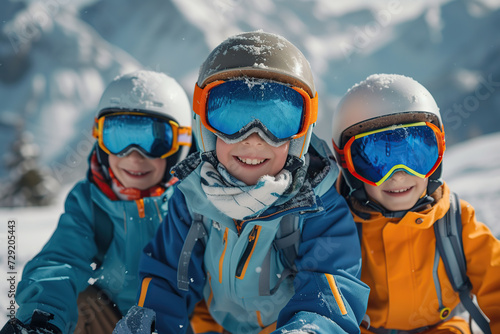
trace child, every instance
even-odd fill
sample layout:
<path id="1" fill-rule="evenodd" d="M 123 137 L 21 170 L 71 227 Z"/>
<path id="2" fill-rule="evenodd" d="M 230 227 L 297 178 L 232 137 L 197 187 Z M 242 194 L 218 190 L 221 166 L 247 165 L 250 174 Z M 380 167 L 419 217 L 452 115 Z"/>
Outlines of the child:
<path id="1" fill-rule="evenodd" d="M 115 333 L 148 333 L 155 315 L 158 333 L 184 333 L 195 305 L 202 300 L 219 326 L 205 327 L 194 322 L 193 328 L 196 333 L 264 333 L 288 331 L 314 333 L 359 332 L 359 324 L 364 314 L 369 289 L 357 278 L 360 272 L 360 253 L 357 232 L 345 201 L 334 189 L 337 169 L 330 159 L 327 145 L 311 133 L 317 114 L 317 98 L 309 64 L 301 52 L 283 37 L 259 31 L 231 36 L 213 50 L 201 67 L 194 95 L 195 137 L 202 152 L 191 155 L 172 170 L 181 180 L 170 200 L 168 215 L 154 239 L 145 248 L 140 267 L 142 282 L 137 304 L 116 326 Z M 286 221 L 298 224 L 291 234 L 282 233 Z M 285 250 L 295 250 L 297 245 L 296 260 L 285 255 Z"/>
<path id="2" fill-rule="evenodd" d="M 138 264 L 142 249 L 153 236 L 167 209 L 166 202 L 172 193 L 171 185 L 177 180 L 169 174 L 169 168 L 187 156 L 191 141 L 191 118 L 189 102 L 184 91 L 176 81 L 164 74 L 150 71 L 137 71 L 117 78 L 107 87 L 100 101 L 93 134 L 97 139 L 96 145 L 90 156 L 90 166 L 87 178 L 77 184 L 66 198 L 65 210 L 53 235 L 39 254 L 25 266 L 22 279 L 19 283 L 16 298 L 19 308 L 17 315 L 18 320 L 9 321 L 1 333 L 17 333 L 21 331 L 52 333 L 111 333 L 116 323 L 134 303 L 137 289 L 139 285 Z"/>
<path id="3" fill-rule="evenodd" d="M 371 287 L 367 313 L 372 326 L 362 329 L 362 333 L 470 333 L 468 323 L 451 312 L 460 302 L 458 293 L 454 292 L 439 255 L 434 225 L 450 208 L 450 189 L 441 179 L 442 159 L 445 148 L 444 130 L 438 107 L 430 93 L 416 81 L 405 76 L 380 74 L 373 75 L 350 89 L 342 99 L 333 117 L 333 141 L 342 176 L 338 181 L 338 189 L 347 200 L 361 233 L 363 267 L 361 279 Z M 464 200 L 460 201 L 463 248 L 466 260 L 466 272 L 472 284 L 472 293 L 477 296 L 478 303 L 490 321 L 491 332 L 500 334 L 500 243 L 485 225 L 475 220 L 474 209 Z"/>

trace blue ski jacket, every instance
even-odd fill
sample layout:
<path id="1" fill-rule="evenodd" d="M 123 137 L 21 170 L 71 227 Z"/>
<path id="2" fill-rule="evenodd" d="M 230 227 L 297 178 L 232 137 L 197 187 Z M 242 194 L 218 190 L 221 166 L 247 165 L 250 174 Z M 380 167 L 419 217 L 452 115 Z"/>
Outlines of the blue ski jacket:
<path id="1" fill-rule="evenodd" d="M 201 300 L 205 301 L 211 316 L 230 333 L 259 333 L 264 329 L 275 328 L 277 332 L 307 329 L 306 333 L 358 333 L 360 323 L 365 313 L 369 291 L 368 286 L 359 280 L 361 269 L 361 254 L 358 234 L 347 204 L 334 187 L 338 171 L 326 143 L 313 136 L 309 153 L 310 161 L 304 186 L 293 199 L 283 204 L 269 208 L 259 216 L 245 221 L 236 221 L 217 210 L 206 197 L 200 185 L 201 157 L 193 154 L 175 167 L 176 174 L 181 180 L 169 202 L 167 218 L 146 248 L 140 264 L 141 288 L 138 294 L 138 307 L 155 310 L 157 333 L 184 333 L 195 305 Z M 275 243 L 281 219 L 288 214 L 298 215 L 301 234 L 295 263 L 296 273 L 277 283 L 287 265 L 283 253 L 277 250 Z M 187 261 L 180 261 L 181 252 L 196 213 L 202 215 L 207 236 L 195 242 Z M 178 269 L 188 264 L 189 289 L 179 289 Z M 262 291 L 263 281 L 271 290 Z"/>
<path id="2" fill-rule="evenodd" d="M 78 318 L 77 301 L 78 294 L 92 284 L 103 290 L 124 315 L 134 305 L 139 284 L 138 265 L 143 248 L 154 235 L 165 214 L 168 197 L 173 193 L 173 187 L 168 188 L 160 197 L 146 197 L 137 201 L 112 201 L 94 184 L 88 178 L 77 183 L 67 196 L 65 203 L 65 211 L 60 217 L 56 230 L 40 252 L 24 268 L 22 278 L 17 287 L 16 301 L 19 306 L 17 318 L 25 323 L 30 321 L 33 311 L 39 309 L 53 314 L 54 318 L 51 322 L 65 333 L 73 333 Z M 100 224 L 113 224 L 111 242 L 100 267 L 95 268 L 94 258 L 98 252 L 95 236 L 96 231 L 100 230 Z M 93 212 L 98 205 L 106 214 L 98 221 L 93 221 Z"/>

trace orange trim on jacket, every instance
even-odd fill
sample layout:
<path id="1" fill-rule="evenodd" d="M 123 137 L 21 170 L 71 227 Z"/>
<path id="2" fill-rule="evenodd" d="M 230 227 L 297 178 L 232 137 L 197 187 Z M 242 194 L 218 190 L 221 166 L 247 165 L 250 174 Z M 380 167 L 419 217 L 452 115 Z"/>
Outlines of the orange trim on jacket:
<path id="1" fill-rule="evenodd" d="M 214 321 L 209 312 L 206 304 L 204 299 L 196 304 L 193 314 L 193 316 L 190 322 L 194 333 L 198 334 L 210 332 L 223 333 L 223 327 Z"/>
<path id="2" fill-rule="evenodd" d="M 392 329 L 407 330 L 435 324 L 440 321 L 438 301 L 433 276 L 433 269 L 436 241 L 433 226 L 434 222 L 443 217 L 450 207 L 450 190 L 445 183 L 435 194 L 442 191 L 442 195 L 432 207 L 420 212 L 409 212 L 402 219 L 384 217 L 379 212 L 372 212 L 370 218 L 365 220 L 353 213 L 354 220 L 362 225 L 362 270 L 361 279 L 371 287 L 367 311 L 370 318 L 370 325 L 375 328 L 383 327 Z M 467 263 L 467 273 L 473 285 L 473 292 L 477 297 L 480 307 L 490 320 L 490 326 L 493 333 L 500 333 L 500 243 L 486 226 L 476 220 L 474 210 L 470 204 L 461 200 L 464 251 Z M 458 294 L 454 292 L 446 274 L 442 261 L 440 259 L 438 269 L 443 305 L 453 309 L 459 302 Z M 341 188 L 337 182 L 337 189 Z"/>

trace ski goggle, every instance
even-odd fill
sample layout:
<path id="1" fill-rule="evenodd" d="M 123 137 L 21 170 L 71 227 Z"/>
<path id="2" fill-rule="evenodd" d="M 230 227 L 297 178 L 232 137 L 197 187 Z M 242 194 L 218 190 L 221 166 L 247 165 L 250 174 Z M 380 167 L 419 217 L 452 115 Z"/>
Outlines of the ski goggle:
<path id="1" fill-rule="evenodd" d="M 171 120 L 149 116 L 139 112 L 135 113 L 129 112 L 119 112 L 103 116 L 96 119 L 93 131 L 93 135 L 98 141 L 99 146 L 104 152 L 122 157 L 128 154 L 133 150 L 137 150 L 148 158 L 165 158 L 177 152 L 180 146 L 191 146 L 191 127 L 181 127 L 175 122 Z"/>
<path id="2" fill-rule="evenodd" d="M 230 139 L 236 139 L 255 127 L 259 128 L 274 142 L 278 143 L 304 136 L 312 124 L 316 122 L 318 109 L 317 93 L 312 99 L 307 92 L 300 88 L 271 81 L 259 81 L 241 80 L 223 81 L 219 80 L 210 83 L 202 89 L 196 84 L 193 99 L 193 110 L 201 119 L 202 124 L 209 130 L 223 138 Z"/>
<path id="3" fill-rule="evenodd" d="M 397 171 L 401 170 L 421 178 L 427 178 L 436 170 L 442 161 L 443 155 L 446 148 L 444 134 L 435 124 L 427 122 L 418 122 L 416 123 L 394 126 L 384 128 L 359 134 L 350 138 L 342 151 L 333 143 L 334 147 L 340 158 L 342 167 L 347 169 L 356 178 L 370 185 L 378 186 L 388 179 Z"/>

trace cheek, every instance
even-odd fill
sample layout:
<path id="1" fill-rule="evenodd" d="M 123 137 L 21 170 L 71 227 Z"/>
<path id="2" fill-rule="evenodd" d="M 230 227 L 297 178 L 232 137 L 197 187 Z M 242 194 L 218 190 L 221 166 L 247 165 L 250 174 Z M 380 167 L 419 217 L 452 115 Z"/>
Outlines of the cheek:
<path id="1" fill-rule="evenodd" d="M 109 165 L 115 176 L 118 171 L 118 165 L 120 161 L 121 158 L 118 158 L 117 156 L 110 154 L 109 153 L 108 158 Z"/>
<path id="2" fill-rule="evenodd" d="M 274 148 L 273 147 L 274 155 L 273 171 L 276 174 L 282 170 L 285 165 L 288 155 L 289 147 L 289 143 L 286 143 L 281 146 Z"/>
<path id="3" fill-rule="evenodd" d="M 167 163 L 166 159 L 155 159 L 150 162 L 154 167 L 155 173 L 160 182 L 167 169 Z"/>
<path id="4" fill-rule="evenodd" d="M 379 195 L 381 192 L 380 187 L 374 186 L 365 183 L 363 184 L 367 195 L 373 199 L 375 199 L 380 196 Z"/>
<path id="5" fill-rule="evenodd" d="M 425 190 L 426 191 L 428 184 L 428 179 L 426 178 L 424 179 L 418 178 L 417 182 L 417 186 L 420 191 L 421 194 L 423 194 Z"/>
<path id="6" fill-rule="evenodd" d="M 216 145 L 216 153 L 218 161 L 224 165 L 228 164 L 229 159 L 226 157 L 228 157 L 231 146 L 219 138 L 217 138 Z"/>

